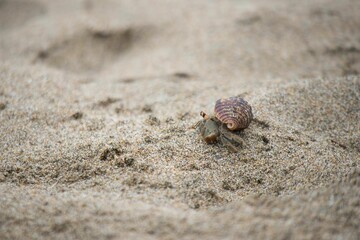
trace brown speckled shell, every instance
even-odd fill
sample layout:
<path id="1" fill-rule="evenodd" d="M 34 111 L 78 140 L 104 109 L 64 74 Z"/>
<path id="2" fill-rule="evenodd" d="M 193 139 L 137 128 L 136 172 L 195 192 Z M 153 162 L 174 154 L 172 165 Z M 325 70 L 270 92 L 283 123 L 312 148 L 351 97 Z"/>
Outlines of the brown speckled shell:
<path id="1" fill-rule="evenodd" d="M 250 105 L 243 99 L 239 97 L 232 97 L 228 98 L 223 98 L 216 101 L 215 108 L 215 114 L 216 118 L 220 120 L 223 124 L 224 122 L 230 130 L 236 130 L 243 129 L 248 127 L 253 118 L 252 109 Z"/>

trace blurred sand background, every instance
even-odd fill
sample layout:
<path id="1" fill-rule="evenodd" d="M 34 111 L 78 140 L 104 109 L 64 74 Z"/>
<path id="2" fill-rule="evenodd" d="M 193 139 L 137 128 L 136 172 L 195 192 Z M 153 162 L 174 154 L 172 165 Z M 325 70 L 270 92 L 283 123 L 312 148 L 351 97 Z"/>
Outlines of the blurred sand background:
<path id="1" fill-rule="evenodd" d="M 47 1 L 43 0 L 0 0 L 0 239 L 292 239 L 359 239 L 360 231 L 360 1 L 356 0 L 264 0 L 260 1 L 230 0 L 219 1 L 111 0 L 96 1 L 86 0 Z M 242 95 L 252 106 L 255 117 L 260 120 L 239 133 L 246 143 L 238 154 L 231 153 L 220 144 L 207 145 L 190 126 L 200 119 L 200 110 L 211 113 L 217 98 Z"/>

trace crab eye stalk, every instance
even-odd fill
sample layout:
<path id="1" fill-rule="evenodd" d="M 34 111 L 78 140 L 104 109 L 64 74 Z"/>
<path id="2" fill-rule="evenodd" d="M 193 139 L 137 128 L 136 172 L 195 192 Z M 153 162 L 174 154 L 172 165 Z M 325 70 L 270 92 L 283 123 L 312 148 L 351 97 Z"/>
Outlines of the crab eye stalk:
<path id="1" fill-rule="evenodd" d="M 201 116 L 206 120 L 208 120 L 210 118 L 205 112 L 201 111 L 200 113 L 200 117 Z"/>

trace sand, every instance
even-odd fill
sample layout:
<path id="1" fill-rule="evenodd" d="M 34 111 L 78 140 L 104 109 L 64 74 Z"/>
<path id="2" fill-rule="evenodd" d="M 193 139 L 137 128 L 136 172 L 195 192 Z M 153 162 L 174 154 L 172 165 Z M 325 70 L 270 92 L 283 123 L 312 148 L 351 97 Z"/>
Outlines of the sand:
<path id="1" fill-rule="evenodd" d="M 29 1 L 0 0 L 0 239 L 360 239 L 360 55 L 360 2 L 356 0 L 275 1 L 111 1 L 70 0 L 62 1 L 33 0 Z M 203 111 L 212 114 L 216 99 L 239 95 L 251 104 L 255 118 L 248 128 L 237 133 L 245 142 L 238 154 L 230 152 L 220 143 L 208 146 L 191 126 L 201 119 L 198 112 Z"/>

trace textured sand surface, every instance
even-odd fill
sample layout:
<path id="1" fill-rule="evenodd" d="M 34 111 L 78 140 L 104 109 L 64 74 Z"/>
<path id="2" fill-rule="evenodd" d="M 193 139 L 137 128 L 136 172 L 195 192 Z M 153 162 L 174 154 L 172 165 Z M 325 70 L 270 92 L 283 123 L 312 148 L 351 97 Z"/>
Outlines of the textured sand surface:
<path id="1" fill-rule="evenodd" d="M 356 0 L 275 1 L 117 1 L 113 0 L 93 1 L 0 0 L 0 239 L 297 239 L 360 239 L 360 2 Z M 197 131 L 188 128 L 201 119 L 199 111 L 212 113 L 216 99 L 229 96 L 241 96 L 251 104 L 256 118 L 247 129 L 237 133 L 245 143 L 239 153 L 231 153 L 222 144 L 206 145 Z"/>

